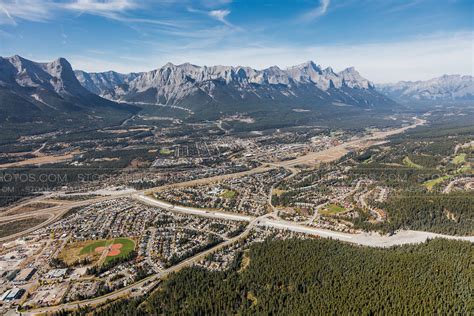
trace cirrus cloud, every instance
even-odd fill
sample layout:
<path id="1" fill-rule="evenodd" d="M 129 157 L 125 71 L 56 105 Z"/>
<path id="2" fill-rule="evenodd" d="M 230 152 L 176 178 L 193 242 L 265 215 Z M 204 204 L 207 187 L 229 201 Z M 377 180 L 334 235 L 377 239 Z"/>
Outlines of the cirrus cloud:
<path id="1" fill-rule="evenodd" d="M 46 0 L 42 1 L 38 0 L 2 0 L 0 3 L 0 24 L 11 24 L 16 25 L 18 20 L 24 20 L 38 22 L 42 22 L 52 20 L 59 12 L 64 11 L 87 13 L 94 15 L 99 15 L 112 18 L 119 18 L 118 13 L 133 9 L 138 8 L 140 4 L 135 0 L 72 0 L 62 1 Z"/>
<path id="2" fill-rule="evenodd" d="M 104 1 L 96 0 L 77 0 L 63 5 L 63 8 L 70 10 L 85 12 L 89 12 L 95 14 L 100 13 L 117 12 L 121 12 L 126 10 L 133 9 L 138 7 L 138 3 L 132 0 L 102 0 Z"/>
<path id="3" fill-rule="evenodd" d="M 321 16 L 325 15 L 327 11 L 330 4 L 330 0 L 320 0 L 319 5 L 311 10 L 307 12 L 302 15 L 303 20 L 312 20 Z"/>
<path id="4" fill-rule="evenodd" d="M 209 16 L 227 25 L 231 24 L 225 18 L 231 13 L 230 10 L 212 10 L 208 12 L 208 14 Z"/>

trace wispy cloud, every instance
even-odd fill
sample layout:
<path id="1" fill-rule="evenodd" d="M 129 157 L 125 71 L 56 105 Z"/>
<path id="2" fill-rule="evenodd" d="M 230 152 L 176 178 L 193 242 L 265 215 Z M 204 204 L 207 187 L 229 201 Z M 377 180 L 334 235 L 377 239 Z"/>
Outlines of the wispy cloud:
<path id="1" fill-rule="evenodd" d="M 182 19 L 178 22 L 163 18 L 158 19 L 143 17 L 143 15 L 135 15 L 133 11 L 142 8 L 150 3 L 145 1 L 131 0 L 68 0 L 64 1 L 50 0 L 0 0 L 0 25 L 3 24 L 17 25 L 19 20 L 42 22 L 52 21 L 59 17 L 63 14 L 72 13 L 80 15 L 85 14 L 100 16 L 112 20 L 123 22 L 134 29 L 134 25 L 145 24 L 153 25 L 157 27 L 168 28 L 179 28 L 186 24 Z"/>
<path id="2" fill-rule="evenodd" d="M 330 0 L 320 0 L 318 6 L 303 14 L 302 17 L 303 20 L 312 20 L 321 16 L 325 15 L 327 11 L 330 4 Z"/>
<path id="3" fill-rule="evenodd" d="M 79 0 L 65 4 L 62 6 L 66 9 L 95 14 L 114 12 L 122 12 L 126 10 L 137 8 L 138 4 L 132 0 L 105 0 L 101 1 L 97 0 Z"/>
<path id="4" fill-rule="evenodd" d="M 225 24 L 230 26 L 231 25 L 226 19 L 227 16 L 231 13 L 230 10 L 212 10 L 208 12 L 208 14 L 209 16 Z"/>
<path id="5" fill-rule="evenodd" d="M 238 29 L 238 28 L 227 20 L 227 16 L 231 13 L 231 11 L 227 9 L 223 9 L 207 10 L 196 9 L 192 7 L 188 7 L 187 10 L 188 12 L 201 14 L 209 17 L 215 20 L 220 22 L 229 27 Z"/>
<path id="6" fill-rule="evenodd" d="M 422 0 L 413 0 L 404 2 L 400 3 L 395 4 L 397 5 L 392 5 L 387 11 L 387 13 L 393 13 L 406 10 L 418 5 L 422 3 L 424 1 Z"/>
<path id="7" fill-rule="evenodd" d="M 52 15 L 51 10 L 54 3 L 47 1 L 44 2 L 36 0 L 2 0 L 0 3 L 0 24 L 10 24 L 17 25 L 17 19 L 19 19 L 40 22 L 50 19 Z"/>
<path id="8" fill-rule="evenodd" d="M 70 0 L 66 1 L 42 0 L 2 0 L 0 3 L 0 24 L 17 24 L 17 20 L 23 20 L 41 22 L 51 20 L 57 16 L 60 12 L 72 12 L 103 16 L 109 18 L 119 20 L 127 18 L 122 14 L 128 11 L 139 8 L 139 3 L 135 0 Z M 144 20 L 138 22 L 157 22 L 152 20 Z"/>
<path id="9" fill-rule="evenodd" d="M 159 21 L 144 19 L 139 19 L 144 21 L 139 21 L 128 16 L 126 13 L 131 10 L 139 8 L 139 4 L 134 0 L 73 0 L 72 2 L 64 3 L 58 5 L 58 9 L 82 14 L 87 14 L 105 17 L 106 18 L 119 21 L 126 23 L 150 23 L 155 21 L 156 25 Z"/>

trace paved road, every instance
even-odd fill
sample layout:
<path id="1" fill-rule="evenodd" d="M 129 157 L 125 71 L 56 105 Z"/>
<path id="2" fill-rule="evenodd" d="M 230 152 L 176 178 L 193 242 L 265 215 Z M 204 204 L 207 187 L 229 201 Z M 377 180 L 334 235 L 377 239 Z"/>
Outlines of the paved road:
<path id="1" fill-rule="evenodd" d="M 231 178 L 236 178 L 267 171 L 277 167 L 284 167 L 293 171 L 295 166 L 302 164 L 312 163 L 333 161 L 338 159 L 348 152 L 348 148 L 357 144 L 361 146 L 368 140 L 382 139 L 388 136 L 404 132 L 408 129 L 424 124 L 426 121 L 420 119 L 416 119 L 415 123 L 409 126 L 387 131 L 378 132 L 360 139 L 348 142 L 323 151 L 310 153 L 302 156 L 295 159 L 261 166 L 246 171 L 187 181 L 175 184 L 171 184 L 145 190 L 137 191 L 139 193 L 147 192 L 149 193 L 163 190 L 175 187 L 181 187 L 205 184 L 220 181 Z M 0 238 L 0 243 L 18 238 L 48 225 L 57 220 L 71 208 L 77 206 L 87 205 L 110 199 L 114 199 L 132 195 L 128 191 L 127 193 L 110 196 L 101 197 L 84 201 L 80 201 L 80 204 L 73 205 L 71 204 L 43 210 L 37 210 L 44 214 L 49 214 L 51 217 L 46 221 L 36 226 L 24 231 L 6 237 Z M 7 218 L 7 221 L 37 216 L 37 211 L 28 213 Z M 36 198 L 15 207 L 17 208 L 29 204 L 38 199 Z"/>
<path id="2" fill-rule="evenodd" d="M 84 206 L 103 201 L 117 198 L 126 196 L 130 196 L 130 192 L 126 194 L 111 196 L 105 196 L 88 200 L 84 200 L 71 202 L 72 201 L 66 201 L 65 204 L 60 205 L 41 210 L 30 212 L 26 214 L 11 215 L 0 217 L 0 222 L 4 221 L 5 217 L 9 221 L 15 220 L 35 217 L 39 215 L 49 215 L 50 217 L 45 221 L 36 226 L 30 228 L 26 230 L 4 237 L 0 238 L 0 244 L 7 241 L 15 239 L 28 234 L 46 226 L 54 222 L 59 219 L 71 209 L 80 206 Z"/>
<path id="3" fill-rule="evenodd" d="M 375 247 L 386 247 L 411 243 L 420 243 L 433 238 L 442 238 L 464 240 L 474 242 L 474 236 L 452 236 L 419 231 L 406 230 L 400 231 L 391 236 L 374 233 L 357 233 L 353 234 L 340 232 L 308 226 L 303 224 L 279 219 L 270 219 L 265 216 L 257 218 L 236 213 L 223 212 L 196 208 L 172 205 L 140 194 L 134 194 L 134 198 L 149 205 L 160 207 L 170 211 L 211 218 L 216 218 L 230 220 L 253 222 L 258 226 L 269 227 L 318 236 L 326 238 L 330 238 L 360 245 Z"/>
<path id="4" fill-rule="evenodd" d="M 7 236 L 0 239 L 0 243 L 1 243 L 21 237 L 46 226 L 54 222 L 60 218 L 69 210 L 74 207 L 90 205 L 96 203 L 107 200 L 116 199 L 123 197 L 129 197 L 134 193 L 126 191 L 128 192 L 107 196 L 103 196 L 86 200 L 73 202 L 69 201 L 64 201 L 64 204 L 48 208 L 15 215 L 10 215 L 0 216 L 0 222 L 5 221 L 9 221 L 35 217 L 39 215 L 49 215 L 50 218 L 38 225 L 18 233 Z M 151 189 L 139 190 L 141 191 L 134 191 L 138 194 L 148 192 L 154 192 L 171 188 L 199 185 L 220 181 L 231 178 L 237 178 L 253 174 L 264 172 L 275 168 L 276 167 L 264 166 L 260 166 L 253 169 L 241 172 L 222 175 L 206 178 L 192 180 L 174 184 L 165 185 Z M 7 211 L 9 213 L 18 208 L 46 199 L 48 197 L 42 196 L 24 202 L 14 207 Z M 160 207 L 166 207 L 166 205 Z"/>
<path id="5" fill-rule="evenodd" d="M 358 233 L 354 234 L 339 232 L 307 226 L 287 221 L 266 219 L 259 222 L 258 226 L 264 226 L 287 230 L 291 231 L 344 241 L 355 244 L 373 247 L 388 247 L 406 244 L 421 243 L 429 239 L 438 238 L 442 238 L 469 241 L 470 242 L 474 242 L 474 236 L 455 236 L 445 235 L 421 231 L 405 230 L 397 231 L 393 236 L 381 235 L 378 233 Z"/>
<path id="6" fill-rule="evenodd" d="M 69 310 L 87 306 L 95 306 L 105 303 L 109 300 L 113 300 L 128 296 L 137 296 L 142 295 L 150 290 L 164 277 L 171 273 L 193 264 L 206 256 L 247 236 L 254 226 L 270 227 L 335 239 L 357 244 L 375 247 L 385 247 L 402 244 L 423 242 L 430 238 L 440 237 L 451 239 L 466 240 L 474 243 L 474 236 L 468 237 L 457 237 L 417 231 L 401 231 L 392 236 L 382 236 L 377 233 L 367 233 L 351 234 L 316 228 L 288 221 L 271 219 L 267 214 L 258 218 L 240 214 L 172 205 L 149 197 L 144 194 L 147 189 L 133 194 L 132 197 L 144 203 L 176 212 L 206 217 L 249 222 L 245 231 L 239 235 L 183 261 L 175 266 L 152 275 L 140 281 L 115 292 L 93 299 L 70 303 L 28 311 L 25 315 L 35 315 L 62 310 Z M 268 167 L 259 167 L 254 169 L 240 173 L 190 181 L 183 183 L 156 188 L 150 191 L 158 190 L 168 187 L 193 185 L 212 182 L 265 171 L 272 169 Z M 289 162 L 283 162 L 276 165 L 288 168 L 317 157 L 317 153 L 312 153 L 310 157 L 300 157 Z M 72 205 L 68 205 L 68 209 L 75 206 L 86 205 L 97 202 L 100 200 L 115 199 L 122 196 L 105 197 L 77 202 Z M 351 142 L 342 145 L 334 150 L 343 156 L 348 145 L 352 147 Z M 396 134 L 397 132 L 393 131 L 371 136 L 367 140 Z M 415 125 L 399 129 L 398 133 L 423 123 L 419 120 Z M 125 196 L 130 196 L 128 192 Z M 324 155 L 329 154 L 325 151 Z"/>
<path id="7" fill-rule="evenodd" d="M 188 267 L 205 258 L 206 256 L 234 243 L 243 238 L 247 237 L 250 232 L 258 220 L 257 217 L 250 222 L 242 233 L 209 249 L 202 252 L 158 273 L 152 275 L 140 281 L 118 290 L 103 296 L 87 300 L 74 302 L 48 307 L 40 308 L 23 312 L 22 315 L 41 315 L 47 313 L 52 313 L 64 310 L 74 310 L 80 307 L 95 306 L 103 304 L 110 301 L 129 296 L 140 296 L 146 293 L 159 283 L 159 281 L 171 273 L 176 272 L 186 267 Z"/>
<path id="8" fill-rule="evenodd" d="M 231 213 L 213 210 L 207 209 L 203 209 L 173 205 L 169 203 L 165 202 L 146 196 L 142 194 L 133 194 L 132 197 L 144 203 L 152 206 L 156 206 L 170 211 L 175 212 L 188 214 L 211 218 L 222 219 L 237 221 L 244 221 L 249 222 L 255 219 L 254 217 L 240 214 L 238 213 Z"/>

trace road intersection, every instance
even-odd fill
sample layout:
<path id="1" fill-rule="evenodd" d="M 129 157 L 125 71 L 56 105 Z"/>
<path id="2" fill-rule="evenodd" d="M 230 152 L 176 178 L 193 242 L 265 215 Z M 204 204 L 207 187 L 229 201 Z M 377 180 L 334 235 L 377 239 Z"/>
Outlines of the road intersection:
<path id="1" fill-rule="evenodd" d="M 152 193 L 171 188 L 190 186 L 206 184 L 263 172 L 278 168 L 285 168 L 291 171 L 289 177 L 294 176 L 298 171 L 294 168 L 299 165 L 317 164 L 336 160 L 343 156 L 353 148 L 361 148 L 370 146 L 381 141 L 388 136 L 403 132 L 424 123 L 424 121 L 417 119 L 415 124 L 398 129 L 377 133 L 341 144 L 332 148 L 318 152 L 312 152 L 294 159 L 260 166 L 246 171 L 166 185 L 150 189 L 92 198 L 88 200 L 69 202 L 41 210 L 40 214 L 49 214 L 50 218 L 39 225 L 13 235 L 0 239 L 0 243 L 20 237 L 50 224 L 64 216 L 72 208 L 84 206 L 107 200 L 129 197 L 145 204 L 169 211 L 198 216 L 244 222 L 248 223 L 245 230 L 240 234 L 196 255 L 184 260 L 170 268 L 158 271 L 148 277 L 114 292 L 96 298 L 22 312 L 25 315 L 34 315 L 75 309 L 88 306 L 98 306 L 120 298 L 144 295 L 154 288 L 162 278 L 185 267 L 191 266 L 208 255 L 247 237 L 251 230 L 257 227 L 264 227 L 284 230 L 326 238 L 331 238 L 355 244 L 374 247 L 387 247 L 411 243 L 420 243 L 432 238 L 443 238 L 463 240 L 474 242 L 474 236 L 464 237 L 450 236 L 418 231 L 399 231 L 391 236 L 374 233 L 358 233 L 352 234 L 313 227 L 305 224 L 282 220 L 275 216 L 276 211 L 273 207 L 273 212 L 259 217 L 255 217 L 243 214 L 175 205 L 154 198 Z M 0 222 L 6 222 L 36 216 L 32 213 L 16 215 L 7 215 L 0 218 Z M 52 197 L 46 194 L 43 198 L 35 198 L 34 203 Z M 29 200 L 21 205 L 27 205 L 33 201 Z"/>

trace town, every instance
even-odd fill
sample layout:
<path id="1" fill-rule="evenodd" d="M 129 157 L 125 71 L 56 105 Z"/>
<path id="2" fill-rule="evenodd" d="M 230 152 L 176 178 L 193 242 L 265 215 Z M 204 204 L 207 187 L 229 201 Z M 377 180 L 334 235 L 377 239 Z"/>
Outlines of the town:
<path id="1" fill-rule="evenodd" d="M 174 127 L 161 129 L 159 139 L 146 129 L 123 131 L 100 131 L 129 135 L 115 140 L 123 143 L 124 150 L 104 142 L 99 151 L 83 151 L 84 140 L 75 141 L 53 148 L 46 144 L 35 155 L 53 155 L 60 160 L 56 163 L 66 171 L 69 165 L 80 174 L 58 174 L 58 183 L 52 182 L 48 191 L 20 199 L 14 207 L 4 208 L 0 226 L 4 227 L 0 252 L 0 311 L 4 313 L 13 310 L 34 314 L 74 309 L 78 306 L 102 306 L 112 299 L 127 297 L 142 297 L 156 288 L 163 277 L 189 266 L 198 267 L 210 271 L 225 271 L 248 261 L 247 252 L 252 244 L 269 240 L 304 239 L 327 237 L 362 245 L 381 247 L 425 240 L 432 235 L 420 232 L 414 235 L 395 234 L 389 219 L 390 196 L 399 191 L 398 182 L 412 185 L 421 190 L 436 191 L 444 194 L 473 191 L 470 145 L 462 142 L 442 161 L 438 171 L 446 172 L 442 177 L 417 183 L 410 178 L 383 177 L 371 165 L 388 164 L 396 171 L 427 171 L 419 157 L 427 157 L 422 152 L 415 157 L 397 147 L 387 147 L 385 138 L 425 123 L 423 119 L 412 119 L 412 125 L 406 124 L 397 130 L 391 128 L 360 131 L 325 130 L 318 127 L 279 130 L 269 134 L 259 133 L 213 136 L 213 130 L 204 131 L 203 126 L 210 128 L 215 125 L 188 126 L 199 131 L 200 136 L 180 135 Z M 10 163 L 22 164 L 41 157 L 10 156 Z M 43 139 L 24 139 L 40 143 Z M 122 168 L 108 168 L 119 163 Z M 378 236 L 366 231 L 379 231 Z"/>

